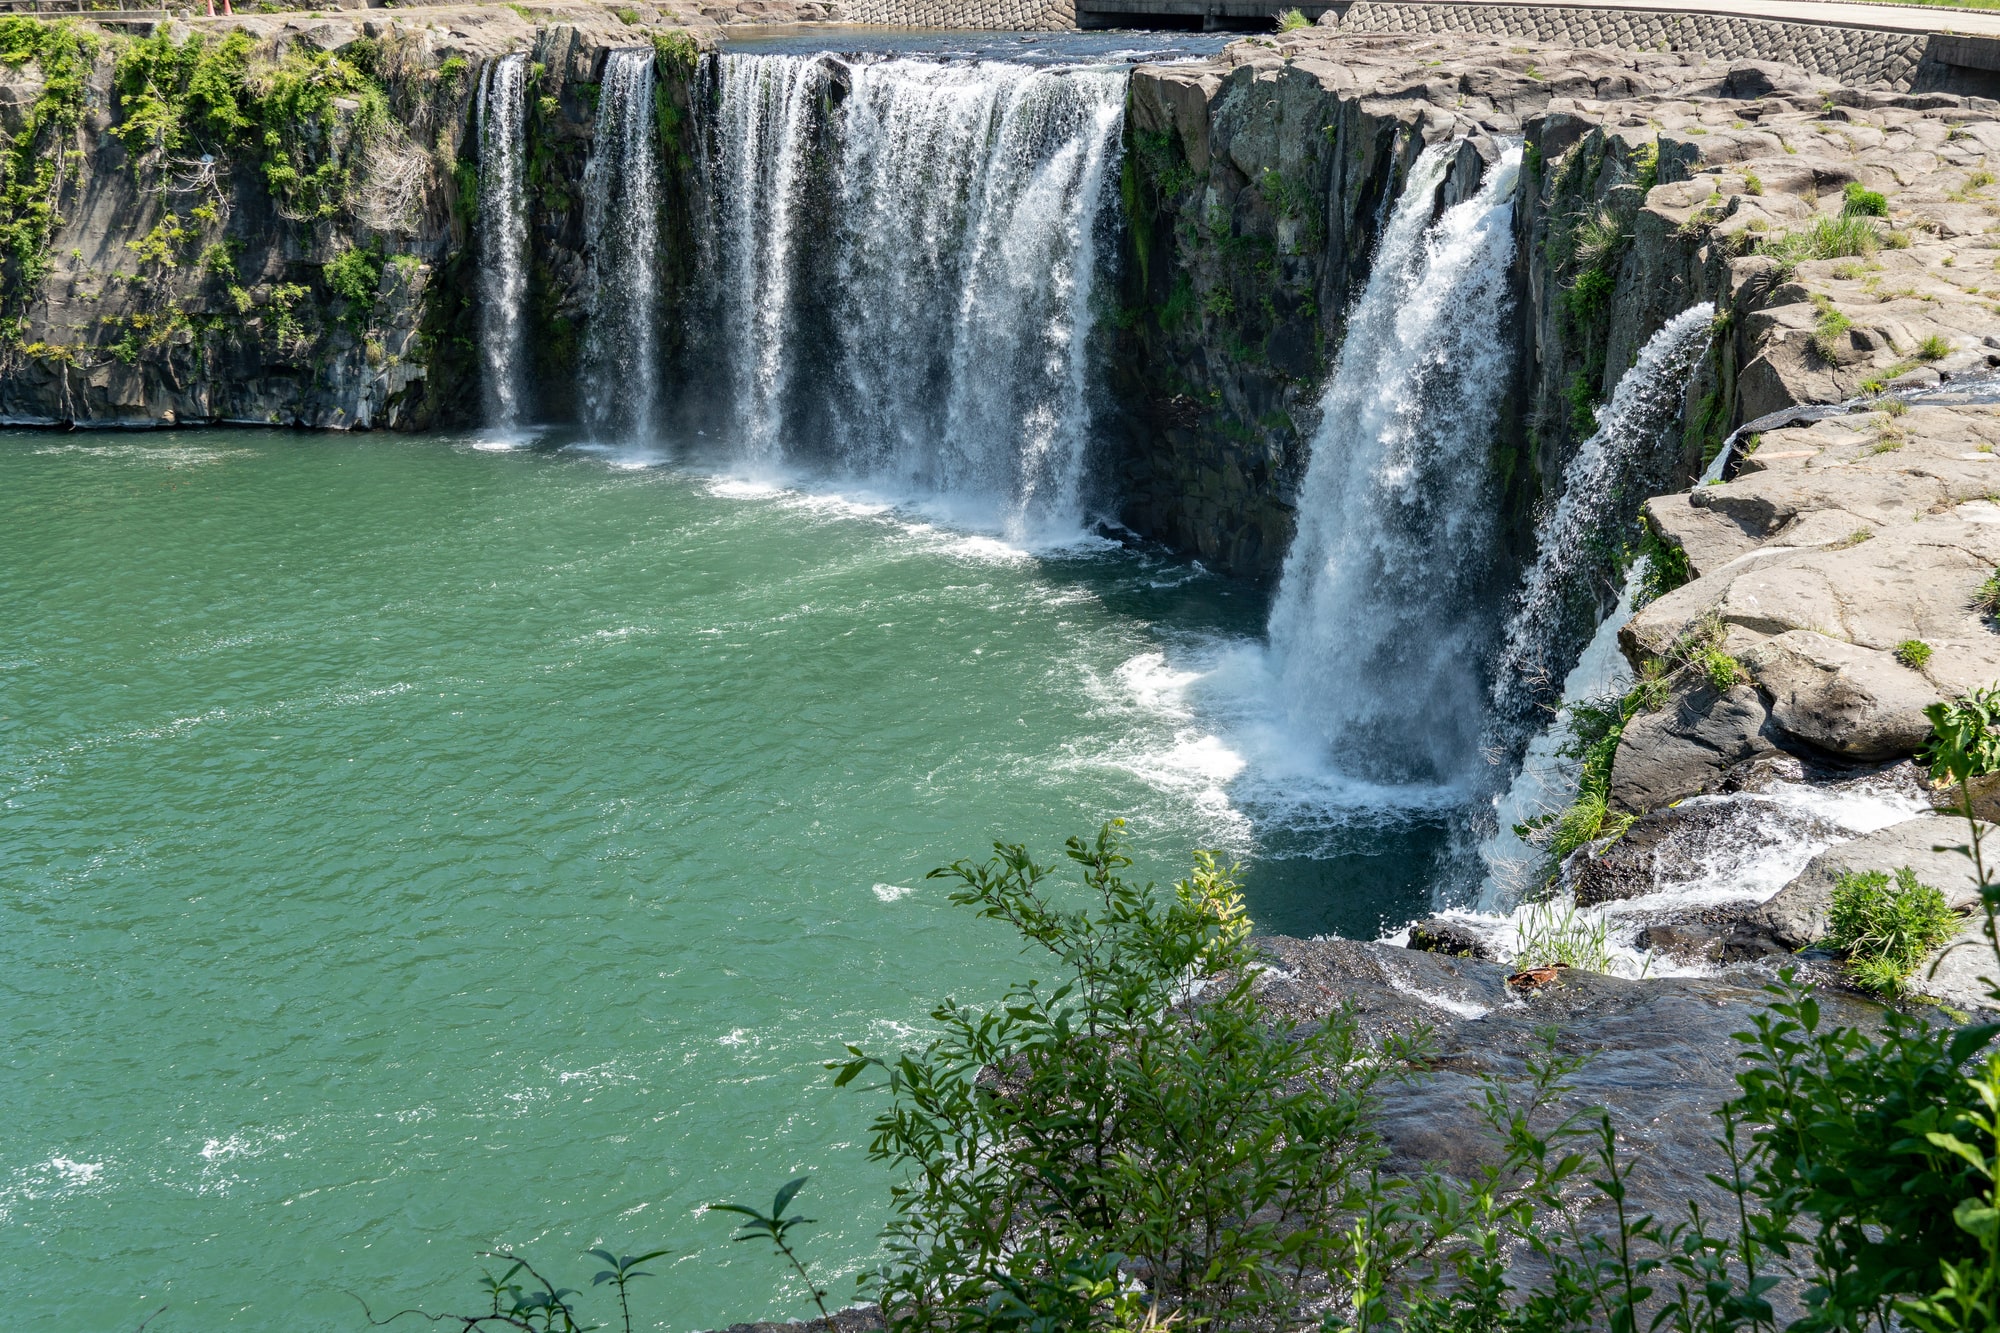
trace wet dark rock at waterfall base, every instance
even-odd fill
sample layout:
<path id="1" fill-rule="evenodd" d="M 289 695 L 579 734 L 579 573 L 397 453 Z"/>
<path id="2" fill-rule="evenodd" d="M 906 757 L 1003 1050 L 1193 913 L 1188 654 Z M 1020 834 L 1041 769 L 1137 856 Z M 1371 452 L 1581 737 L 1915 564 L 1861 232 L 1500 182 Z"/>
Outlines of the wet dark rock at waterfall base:
<path id="1" fill-rule="evenodd" d="M 1409 930 L 1408 949 L 1456 957 L 1495 961 L 1496 955 L 1490 944 L 1477 933 L 1447 919 L 1434 917 L 1412 925 Z"/>
<path id="2" fill-rule="evenodd" d="M 1479 1118 L 1481 1077 L 1492 1075 L 1518 1089 L 1550 1026 L 1558 1052 L 1589 1055 L 1565 1109 L 1597 1104 L 1610 1112 L 1630 1166 L 1635 1207 L 1677 1219 L 1690 1198 L 1705 1210 L 1734 1206 L 1706 1177 L 1726 1165 L 1714 1143 L 1714 1110 L 1735 1093 L 1739 1045 L 1734 1038 L 1773 997 L 1763 989 L 1777 974 L 1769 965 L 1738 966 L 1715 976 L 1629 980 L 1562 968 L 1557 983 L 1524 993 L 1507 987 L 1505 966 L 1379 945 L 1329 939 L 1269 939 L 1263 944 L 1275 967 L 1259 988 L 1264 1002 L 1280 1016 L 1315 1022 L 1346 1002 L 1371 1038 L 1425 1024 L 1435 1035 L 1428 1067 L 1386 1085 L 1380 1124 L 1391 1153 L 1389 1169 L 1409 1173 L 1433 1167 L 1462 1178 L 1499 1159 L 1499 1150 Z M 1846 1024 L 1873 1031 L 1885 1012 L 1879 1004 L 1835 986 L 1820 987 L 1823 1025 Z"/>

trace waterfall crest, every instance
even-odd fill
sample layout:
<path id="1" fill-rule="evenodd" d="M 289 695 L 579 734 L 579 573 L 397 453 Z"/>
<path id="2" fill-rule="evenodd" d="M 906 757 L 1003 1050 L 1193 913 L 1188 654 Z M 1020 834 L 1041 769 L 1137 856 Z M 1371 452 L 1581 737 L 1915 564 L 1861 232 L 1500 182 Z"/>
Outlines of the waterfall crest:
<path id="1" fill-rule="evenodd" d="M 1431 220 L 1436 197 L 1457 144 L 1426 147 L 1413 166 L 1382 236 L 1367 285 L 1350 314 L 1346 336 L 1327 387 L 1299 502 L 1297 532 L 1286 559 L 1269 629 L 1281 700 L 1292 722 L 1326 746 L 1337 766 L 1358 776 L 1394 783 L 1453 783 L 1475 766 L 1484 699 L 1480 661 L 1490 649 L 1491 620 L 1481 607 L 1497 539 L 1490 445 L 1512 358 L 1502 330 L 1509 303 L 1507 274 L 1514 248 L 1511 218 L 1521 149 L 1510 147 L 1475 196 Z"/>
<path id="2" fill-rule="evenodd" d="M 1494 691 L 1494 715 L 1500 726 L 1519 726 L 1525 719 L 1540 718 L 1564 659 L 1592 628 L 1598 604 L 1589 579 L 1607 563 L 1606 541 L 1614 542 L 1639 502 L 1666 483 L 1657 454 L 1664 432 L 1679 416 L 1687 379 L 1708 346 L 1714 307 L 1704 302 L 1678 314 L 1648 340 L 1632 367 L 1620 378 L 1595 430 L 1567 464 L 1557 505 L 1538 526 L 1536 560 L 1524 576 L 1505 635 Z"/>
<path id="3" fill-rule="evenodd" d="M 523 353 L 523 314 L 527 285 L 525 258 L 527 223 L 523 165 L 525 156 L 525 102 L 528 64 L 525 54 L 507 54 L 484 68 L 479 98 L 477 127 L 479 146 L 478 214 L 480 326 L 485 416 L 489 424 L 507 430 L 519 425 L 522 415 L 522 392 L 528 378 Z"/>
<path id="4" fill-rule="evenodd" d="M 786 458 L 813 458 L 894 486 L 993 503 L 1010 535 L 1080 523 L 1090 410 L 1089 331 L 1102 228 L 1112 215 L 1124 99 L 1123 71 L 1037 68 L 1008 63 L 892 59 L 845 64 L 810 56 L 728 54 L 720 57 L 711 178 L 719 191 L 714 283 L 730 369 L 730 405 L 740 461 L 766 467 Z"/>
<path id="5" fill-rule="evenodd" d="M 652 439 L 659 380 L 657 310 L 660 181 L 654 100 L 655 56 L 651 47 L 615 49 L 608 53 L 601 86 L 593 150 L 585 171 L 586 247 L 589 258 L 589 320 L 583 353 L 583 394 L 585 422 L 599 435 L 644 443 Z"/>

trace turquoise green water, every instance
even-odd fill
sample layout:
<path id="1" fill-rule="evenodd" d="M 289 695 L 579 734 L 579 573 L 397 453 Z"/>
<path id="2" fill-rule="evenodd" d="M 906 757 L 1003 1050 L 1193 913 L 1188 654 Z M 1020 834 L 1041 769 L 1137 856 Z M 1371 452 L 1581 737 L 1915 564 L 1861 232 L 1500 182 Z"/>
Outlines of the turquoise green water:
<path id="1" fill-rule="evenodd" d="M 802 1310 L 803 1288 L 699 1207 L 810 1173 L 811 1252 L 842 1296 L 873 1249 L 885 1184 L 862 1152 L 869 1100 L 827 1088 L 820 1066 L 848 1039 L 887 1049 L 913 1036 L 936 997 L 985 998 L 1023 966 L 1008 938 L 946 904 L 922 872 L 1002 836 L 1053 851 L 1062 836 L 1126 814 L 1162 878 L 1198 843 L 1266 851 L 1252 906 L 1280 929 L 1370 921 L 1422 885 L 1423 829 L 1284 849 L 1238 808 L 1243 759 L 1193 720 L 1175 651 L 1222 661 L 1262 614 L 1256 597 L 1170 562 L 1107 549 L 1037 557 L 863 507 L 719 485 L 667 469 L 623 470 L 575 453 L 484 453 L 447 439 L 187 433 L 130 437 L 0 435 L 0 904 L 10 965 L 0 975 L 0 1270 L 21 1323 L 60 1330 L 128 1329 L 163 1305 L 153 1330 L 362 1328 L 360 1308 L 473 1306 L 477 1249 L 517 1246 L 588 1286 L 587 1245 L 675 1249 L 637 1301 L 649 1327 L 683 1330 Z"/>

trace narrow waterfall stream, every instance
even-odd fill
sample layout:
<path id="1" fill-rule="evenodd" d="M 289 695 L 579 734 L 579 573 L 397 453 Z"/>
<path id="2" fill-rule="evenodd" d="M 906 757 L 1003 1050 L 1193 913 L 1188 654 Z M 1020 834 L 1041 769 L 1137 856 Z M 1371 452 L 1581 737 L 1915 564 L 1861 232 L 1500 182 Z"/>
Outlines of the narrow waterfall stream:
<path id="1" fill-rule="evenodd" d="M 1667 432 L 1678 419 L 1688 374 L 1708 347 L 1714 307 L 1703 302 L 1674 317 L 1648 340 L 1631 369 L 1620 378 L 1594 432 L 1567 463 L 1559 500 L 1538 528 L 1536 561 L 1525 573 L 1506 632 L 1494 694 L 1494 719 L 1497 728 L 1524 727 L 1533 719 L 1541 720 L 1509 790 L 1495 802 L 1499 826 L 1480 850 L 1487 874 L 1480 901 L 1488 906 L 1518 902 L 1545 855 L 1513 832 L 1514 825 L 1561 809 L 1575 795 L 1575 762 L 1559 753 L 1566 737 L 1564 720 L 1548 721 L 1546 681 L 1575 640 L 1573 603 L 1595 599 L 1587 581 L 1598 568 L 1587 545 L 1617 531 L 1652 487 L 1632 485 L 1658 470 Z M 1632 614 L 1644 569 L 1634 561 L 1613 610 L 1595 626 L 1584 649 L 1561 680 L 1559 705 L 1590 701 L 1622 693 L 1633 679 L 1616 641 L 1618 630 Z"/>
<path id="2" fill-rule="evenodd" d="M 523 414 L 523 392 L 528 380 L 523 341 L 527 274 L 525 259 L 528 223 L 524 174 L 527 56 L 510 53 L 486 65 L 477 105 L 480 161 L 478 232 L 482 391 L 487 424 L 508 431 L 520 424 Z"/>
<path id="3" fill-rule="evenodd" d="M 1126 75 L 1121 69 L 1041 68 L 994 61 L 869 60 L 843 64 L 819 57 L 731 53 L 721 57 L 713 149 L 718 225 L 715 284 L 725 336 L 737 458 L 754 467 L 813 460 L 894 488 L 967 501 L 968 515 L 1017 536 L 1081 524 L 1091 405 L 1091 299 L 1113 200 Z"/>
<path id="4" fill-rule="evenodd" d="M 1384 783 L 1455 784 L 1475 767 L 1483 707 L 1481 666 L 1494 626 L 1481 594 L 1490 577 L 1497 532 L 1489 445 L 1511 360 L 1505 340 L 1494 336 L 1509 306 L 1507 272 L 1514 250 L 1512 218 L 1520 148 L 1510 147 L 1474 197 L 1431 219 L 1434 203 L 1456 144 L 1428 146 L 1417 159 L 1389 220 L 1327 388 L 1300 500 L 1298 527 L 1269 623 L 1282 703 L 1295 724 L 1323 743 L 1337 767 Z"/>
<path id="5" fill-rule="evenodd" d="M 1646 342 L 1633 366 L 1619 380 L 1593 434 L 1579 448 L 1565 469 L 1560 497 L 1538 529 L 1535 562 L 1526 573 L 1507 626 L 1494 693 L 1494 715 L 1499 728 L 1521 728 L 1543 718 L 1565 660 L 1592 631 L 1599 602 L 1591 580 L 1608 562 L 1605 542 L 1617 543 L 1644 498 L 1667 488 L 1672 457 L 1663 435 L 1679 419 L 1687 378 L 1709 345 L 1714 306 L 1703 302 L 1675 316 Z"/>
<path id="6" fill-rule="evenodd" d="M 586 174 L 586 246 L 591 265 L 589 296 L 590 317 L 583 355 L 583 395 L 586 425 L 599 435 L 644 443 L 651 442 L 659 393 L 658 270 L 660 187 L 654 99 L 655 56 L 651 47 L 615 49 L 607 57 L 601 88 L 594 149 Z"/>

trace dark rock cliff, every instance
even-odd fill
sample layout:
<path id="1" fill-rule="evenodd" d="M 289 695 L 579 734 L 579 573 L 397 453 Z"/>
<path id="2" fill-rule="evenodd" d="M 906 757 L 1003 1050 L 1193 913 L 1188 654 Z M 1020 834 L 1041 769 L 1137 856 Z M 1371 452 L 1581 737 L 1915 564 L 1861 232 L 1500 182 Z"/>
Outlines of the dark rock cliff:
<path id="1" fill-rule="evenodd" d="M 232 422 L 330 428 L 415 428 L 472 422 L 479 402 L 476 332 L 477 95 L 485 62 L 517 50 L 532 60 L 527 127 L 531 330 L 540 413 L 569 417 L 588 299 L 582 209 L 601 70 L 608 50 L 661 40 L 659 123 L 665 139 L 661 279 L 667 308 L 679 308 L 693 260 L 691 185 L 697 46 L 715 26 L 701 15 L 564 5 L 560 13 L 499 5 L 388 16 L 262 18 L 148 25 L 138 34 L 85 30 L 73 124 L 48 131 L 49 60 L 0 65 L 0 104 L 12 109 L 15 150 L 64 151 L 62 170 L 45 182 L 51 226 L 12 245 L 3 293 L 8 334 L 0 348 L 0 419 L 10 423 L 134 426 Z M 220 78 L 236 91 L 223 111 L 204 98 L 204 79 Z"/>

